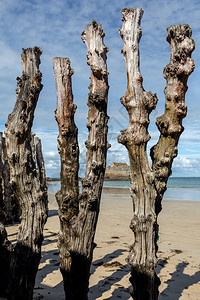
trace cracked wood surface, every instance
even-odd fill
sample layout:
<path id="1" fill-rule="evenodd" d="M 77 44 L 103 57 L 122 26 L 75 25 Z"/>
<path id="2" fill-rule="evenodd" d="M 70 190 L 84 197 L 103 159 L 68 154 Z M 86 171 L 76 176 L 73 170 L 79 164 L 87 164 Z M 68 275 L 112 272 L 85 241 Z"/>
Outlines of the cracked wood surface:
<path id="1" fill-rule="evenodd" d="M 1 165 L 0 170 L 1 186 L 2 190 L 3 204 L 5 215 L 4 225 L 5 224 L 10 224 L 14 222 L 18 222 L 20 221 L 21 209 L 20 209 L 18 201 L 14 195 L 11 188 L 10 187 L 10 169 L 7 158 L 7 151 L 5 141 L 5 137 L 3 137 L 3 133 L 1 131 L 0 133 L 0 138 L 2 147 L 1 156 Z"/>
<path id="2" fill-rule="evenodd" d="M 0 267 L 1 265 L 0 274 L 0 297 L 5 297 L 7 296 L 6 291 L 8 286 L 10 273 L 11 272 L 11 268 L 13 257 L 13 247 L 7 237 L 7 232 L 4 225 L 6 217 L 4 201 L 3 196 L 3 179 L 4 178 L 0 177 Z M 4 161 L 3 156 L 4 152 L 3 147 L 4 149 L 4 141 L 3 134 L 4 133 L 0 132 L 0 170 L 1 174 L 3 174 L 4 166 Z"/>

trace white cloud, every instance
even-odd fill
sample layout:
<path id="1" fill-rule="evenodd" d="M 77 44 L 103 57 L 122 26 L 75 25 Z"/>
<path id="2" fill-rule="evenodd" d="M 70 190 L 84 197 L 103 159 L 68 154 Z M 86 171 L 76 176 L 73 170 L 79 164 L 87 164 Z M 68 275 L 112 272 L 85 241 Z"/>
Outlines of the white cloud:
<path id="1" fill-rule="evenodd" d="M 57 161 L 53 160 L 48 160 L 50 161 L 46 162 L 46 169 L 49 170 L 58 170 L 59 169 L 59 165 Z"/>
<path id="2" fill-rule="evenodd" d="M 58 158 L 59 156 L 58 152 L 52 151 L 48 151 L 50 152 L 44 152 L 44 154 L 43 154 L 46 159 L 53 158 Z"/>
<path id="3" fill-rule="evenodd" d="M 186 169 L 190 169 L 197 168 L 197 166 L 200 166 L 200 158 L 199 160 L 195 159 L 193 159 L 181 156 L 177 156 L 174 161 L 173 164 L 173 168 Z"/>

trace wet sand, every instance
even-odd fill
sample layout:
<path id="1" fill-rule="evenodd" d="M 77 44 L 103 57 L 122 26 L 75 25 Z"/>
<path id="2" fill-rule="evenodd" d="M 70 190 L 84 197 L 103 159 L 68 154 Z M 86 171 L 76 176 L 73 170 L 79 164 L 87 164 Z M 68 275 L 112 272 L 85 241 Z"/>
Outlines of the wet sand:
<path id="1" fill-rule="evenodd" d="M 165 200 L 163 203 L 163 209 L 159 217 L 159 240 L 158 263 L 157 272 L 161 280 L 159 299 L 182 300 L 190 299 L 195 300 L 200 299 L 200 257 L 199 253 L 200 245 L 200 202 L 178 201 L 173 201 Z M 132 204 L 128 189 L 104 188 L 101 203 L 101 210 L 97 227 L 95 241 L 97 245 L 94 251 L 93 263 L 91 269 L 89 300 L 98 299 L 121 299 L 126 300 L 131 299 L 129 293 L 131 287 L 129 281 L 129 268 L 126 262 L 129 247 L 133 239 L 133 234 L 129 228 L 129 224 L 132 216 Z M 44 232 L 45 237 L 42 249 L 42 257 L 37 276 L 34 293 L 34 299 L 55 299 L 64 300 L 64 294 L 62 282 L 62 277 L 59 270 L 59 257 L 57 247 L 57 234 L 59 230 L 59 222 L 57 214 L 57 202 L 56 204 L 54 193 L 49 193 L 49 217 Z M 10 240 L 16 241 L 16 237 L 15 233 L 18 225 L 7 227 Z"/>

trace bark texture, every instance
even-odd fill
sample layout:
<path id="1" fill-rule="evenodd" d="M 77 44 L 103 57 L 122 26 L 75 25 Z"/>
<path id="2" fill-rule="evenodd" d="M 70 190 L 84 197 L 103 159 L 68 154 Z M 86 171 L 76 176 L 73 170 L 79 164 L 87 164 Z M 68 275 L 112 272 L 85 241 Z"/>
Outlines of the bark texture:
<path id="1" fill-rule="evenodd" d="M 82 192 L 78 195 L 79 191 L 78 184 L 78 152 L 77 129 L 74 123 L 74 117 L 75 107 L 73 103 L 71 80 L 72 71 L 68 59 L 55 58 L 53 62 L 54 64 L 54 72 L 57 89 L 57 104 L 56 117 L 59 128 L 58 147 L 61 159 L 61 189 L 57 194 L 57 199 L 59 206 L 59 214 L 61 225 L 59 241 L 59 247 L 61 263 L 60 266 L 64 281 L 65 294 L 67 299 L 73 300 L 78 299 L 83 300 L 87 299 L 90 270 L 94 246 L 94 238 L 99 211 L 100 200 L 106 164 L 107 142 L 107 123 L 108 119 L 107 112 L 108 76 L 106 61 L 106 54 L 108 49 L 103 43 L 104 34 L 100 24 L 93 21 L 92 24 L 88 25 L 82 34 L 82 38 L 88 49 L 87 61 L 91 68 L 91 83 L 89 87 L 90 91 L 88 98 L 88 104 L 89 108 L 87 125 L 89 132 L 88 139 L 86 142 L 87 151 L 86 158 L 86 171 L 85 176 L 82 180 Z"/>
<path id="2" fill-rule="evenodd" d="M 3 203 L 5 215 L 5 218 L 4 223 L 7 224 L 11 224 L 11 223 L 20 221 L 21 209 L 20 209 L 18 201 L 14 195 L 11 188 L 10 187 L 10 170 L 7 158 L 7 151 L 6 147 L 5 138 L 4 139 L 3 134 L 1 131 L 0 136 L 2 148 L 1 157 L 1 167 L 0 174 L 2 191 Z"/>
<path id="3" fill-rule="evenodd" d="M 1 265 L 0 272 L 0 297 L 6 297 L 7 295 L 7 288 L 8 286 L 10 273 L 13 260 L 13 254 L 14 254 L 12 245 L 7 238 L 7 233 L 4 225 L 6 217 L 4 201 L 3 200 L 3 183 L 2 176 L 0 178 L 0 267 Z M 3 171 L 4 167 L 3 155 L 4 139 L 1 131 L 0 134 L 0 172 L 2 175 Z"/>
<path id="4" fill-rule="evenodd" d="M 9 292 L 8 299 L 32 299 L 35 278 L 40 260 L 41 254 L 41 245 L 43 238 L 43 228 L 47 218 L 47 190 L 45 181 L 44 166 L 39 140 L 34 138 L 31 131 L 34 115 L 34 111 L 38 100 L 39 94 L 42 88 L 41 79 L 42 75 L 39 69 L 41 51 L 38 47 L 25 49 L 21 55 L 22 61 L 22 74 L 21 78 L 17 78 L 17 87 L 16 91 L 17 99 L 13 112 L 8 117 L 5 133 L 6 137 L 7 156 L 10 168 L 10 184 L 15 196 L 18 200 L 22 211 L 21 222 L 17 239 L 17 243 L 14 250 L 14 261 L 10 277 Z"/>
<path id="5" fill-rule="evenodd" d="M 170 174 L 172 162 L 177 153 L 177 145 L 180 134 L 183 130 L 181 122 L 186 113 L 186 108 L 184 103 L 185 93 L 187 89 L 186 83 L 189 75 L 194 70 L 194 64 L 190 57 L 194 47 L 194 42 L 190 38 L 191 34 L 191 30 L 188 25 L 171 26 L 168 30 L 167 40 L 171 43 L 171 60 L 169 65 L 164 69 L 164 75 L 167 80 L 167 86 L 165 90 L 166 98 L 166 110 L 164 115 L 157 119 L 157 125 L 161 131 L 161 135 L 158 144 L 152 149 L 151 153 L 153 160 L 153 167 L 150 166 L 147 156 L 146 147 L 150 136 L 148 132 L 149 118 L 149 114 L 155 107 L 158 100 L 156 95 L 144 90 L 142 84 L 142 77 L 140 73 L 139 52 L 139 43 L 141 36 L 141 29 L 140 25 L 143 12 L 141 8 L 134 9 L 128 8 L 124 8 L 122 12 L 124 22 L 120 30 L 120 34 L 124 42 L 124 46 L 122 50 L 126 61 L 127 75 L 127 90 L 125 96 L 120 100 L 127 110 L 129 115 L 129 124 L 126 130 L 121 131 L 121 136 L 118 137 L 118 141 L 126 146 L 129 155 L 131 172 L 130 176 L 131 184 L 130 190 L 133 202 L 133 217 L 131 221 L 130 227 L 134 234 L 134 242 L 130 249 L 128 260 L 131 270 L 131 276 L 130 280 L 133 286 L 132 297 L 137 300 L 142 300 L 146 299 L 153 300 L 158 299 L 158 292 L 159 280 L 155 272 L 157 261 L 156 255 L 157 249 L 157 215 L 161 209 L 161 202 L 166 186 L 167 180 Z"/>
<path id="6" fill-rule="evenodd" d="M 74 121 L 74 114 L 77 106 L 73 102 L 72 86 L 71 77 L 74 72 L 70 66 L 70 60 L 67 58 L 53 58 L 53 66 L 57 95 L 57 108 L 55 112 L 55 117 L 58 124 L 59 131 L 58 142 L 58 149 L 61 160 L 61 170 L 60 174 L 61 182 L 61 190 L 56 193 L 56 197 L 58 204 L 58 211 L 60 223 L 59 240 L 58 244 L 60 259 L 60 269 L 63 276 L 66 299 L 71 299 L 73 291 L 70 281 L 71 268 L 73 268 L 71 256 L 71 235 L 73 235 L 73 231 L 71 223 L 74 217 L 77 217 L 79 209 L 79 203 L 78 199 L 79 193 L 79 184 L 78 179 L 79 161 L 78 130 Z"/>

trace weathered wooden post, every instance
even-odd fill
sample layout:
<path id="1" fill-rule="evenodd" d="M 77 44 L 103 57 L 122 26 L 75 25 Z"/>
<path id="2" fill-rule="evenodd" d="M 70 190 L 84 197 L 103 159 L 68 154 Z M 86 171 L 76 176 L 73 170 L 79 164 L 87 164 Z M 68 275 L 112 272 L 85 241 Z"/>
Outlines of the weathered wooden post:
<path id="1" fill-rule="evenodd" d="M 72 300 L 82 300 L 87 299 L 90 270 L 94 246 L 93 242 L 98 218 L 100 201 L 103 182 L 106 164 L 107 142 L 107 123 L 108 119 L 107 112 L 108 76 L 106 61 L 106 55 L 108 48 L 104 46 L 103 41 L 104 34 L 100 24 L 93 21 L 91 25 L 88 25 L 82 35 L 82 39 L 86 43 L 88 50 L 87 61 L 91 68 L 91 83 L 89 87 L 90 91 L 88 98 L 88 104 L 89 108 L 87 125 L 89 132 L 88 140 L 86 142 L 87 151 L 86 158 L 86 171 L 85 176 L 82 180 L 82 191 L 79 196 L 78 175 L 78 169 L 79 165 L 78 160 L 79 153 L 77 137 L 77 128 L 74 122 L 74 115 L 76 108 L 73 101 L 71 78 L 73 71 L 70 66 L 70 61 L 66 58 L 53 58 L 53 66 L 57 92 L 57 107 L 55 115 L 59 128 L 58 145 L 61 161 L 61 189 L 56 195 L 57 201 L 59 206 L 60 230 L 59 238 L 60 268 L 63 276 L 66 299 Z"/>
<path id="2" fill-rule="evenodd" d="M 13 112 L 8 117 L 5 133 L 6 139 L 7 156 L 10 168 L 10 184 L 15 196 L 18 200 L 22 211 L 21 222 L 17 239 L 17 243 L 14 249 L 14 261 L 10 276 L 9 290 L 8 299 L 32 299 L 35 279 L 41 255 L 41 246 L 43 239 L 43 228 L 47 218 L 47 190 L 45 180 L 45 175 L 43 169 L 43 160 L 40 149 L 37 145 L 38 141 L 34 141 L 31 131 L 34 116 L 34 112 L 42 86 L 41 81 L 42 75 L 39 70 L 40 56 L 42 52 L 39 47 L 23 49 L 22 56 L 22 76 L 18 79 L 16 92 L 17 98 Z M 35 144 L 35 153 L 33 153 L 33 144 Z"/>
<path id="3" fill-rule="evenodd" d="M 162 208 L 161 203 L 163 195 L 166 190 L 166 186 L 168 178 L 171 174 L 171 170 L 173 159 L 177 156 L 178 152 L 177 146 L 178 144 L 179 138 L 184 129 L 181 122 L 187 113 L 187 107 L 185 103 L 185 95 L 188 88 L 187 83 L 188 77 L 194 70 L 195 65 L 191 55 L 195 47 L 195 41 L 191 38 L 192 32 L 191 28 L 186 23 L 181 25 L 174 25 L 167 28 L 168 33 L 166 38 L 170 45 L 171 51 L 170 63 L 164 68 L 164 77 L 167 81 L 167 85 L 164 90 L 165 94 L 165 113 L 155 121 L 160 133 L 159 142 L 151 149 L 151 156 L 153 163 L 153 171 L 155 175 L 155 181 L 157 193 L 156 204 L 156 214 L 158 214 Z"/>
<path id="4" fill-rule="evenodd" d="M 5 215 L 5 218 L 4 223 L 6 224 L 10 224 L 12 223 L 20 220 L 21 210 L 18 201 L 14 195 L 10 187 L 10 169 L 7 158 L 7 152 L 5 140 L 5 136 L 4 138 L 2 132 L 0 132 L 0 138 L 2 147 L 1 154 L 1 161 L 0 176 L 2 191 L 3 203 Z"/>
<path id="5" fill-rule="evenodd" d="M 171 46 L 171 56 L 170 63 L 164 68 L 164 75 L 167 81 L 167 85 L 165 89 L 165 114 L 156 120 L 157 125 L 161 133 L 160 138 L 157 144 L 151 151 L 153 166 L 151 167 L 149 163 L 146 150 L 146 146 L 150 136 L 148 132 L 149 118 L 149 114 L 155 107 L 158 100 L 156 95 L 144 90 L 142 84 L 142 77 L 140 73 L 139 52 L 139 43 L 142 31 L 140 25 L 143 12 L 141 8 L 126 8 L 122 10 L 124 24 L 120 29 L 120 34 L 124 42 L 124 46 L 122 50 L 126 61 L 127 73 L 127 90 L 125 96 L 121 98 L 121 101 L 129 113 L 129 124 L 126 130 L 121 131 L 121 136 L 118 137 L 118 141 L 126 146 L 129 155 L 131 172 L 130 176 L 131 180 L 131 185 L 130 190 L 133 202 L 133 210 L 134 214 L 131 222 L 130 227 L 134 234 L 134 242 L 130 249 L 128 260 L 131 270 L 131 276 L 130 280 L 133 286 L 132 297 L 136 300 L 154 300 L 158 299 L 158 292 L 159 280 L 155 272 L 157 261 L 156 255 L 157 249 L 156 238 L 157 220 L 157 216 L 161 209 L 161 202 L 166 186 L 167 180 L 171 173 L 172 162 L 177 153 L 177 145 L 180 135 L 183 131 L 182 120 L 186 115 L 186 107 L 184 101 L 187 88 L 187 80 L 194 68 L 194 64 L 191 58 L 191 54 L 194 49 L 194 42 L 191 38 L 191 28 L 187 25 L 176 25 L 168 28 L 167 40 Z"/>
<path id="6" fill-rule="evenodd" d="M 3 182 L 2 177 L 0 177 L 0 267 L 0 297 L 7 297 L 7 290 L 8 286 L 12 263 L 13 263 L 13 253 L 14 255 L 12 244 L 8 241 L 7 237 L 7 233 L 4 225 L 6 216 L 4 209 L 3 192 L 3 186 L 2 188 Z M 4 141 L 3 134 L 4 133 L 0 132 L 0 172 L 2 175 L 4 166 L 3 157 L 3 147 Z"/>

